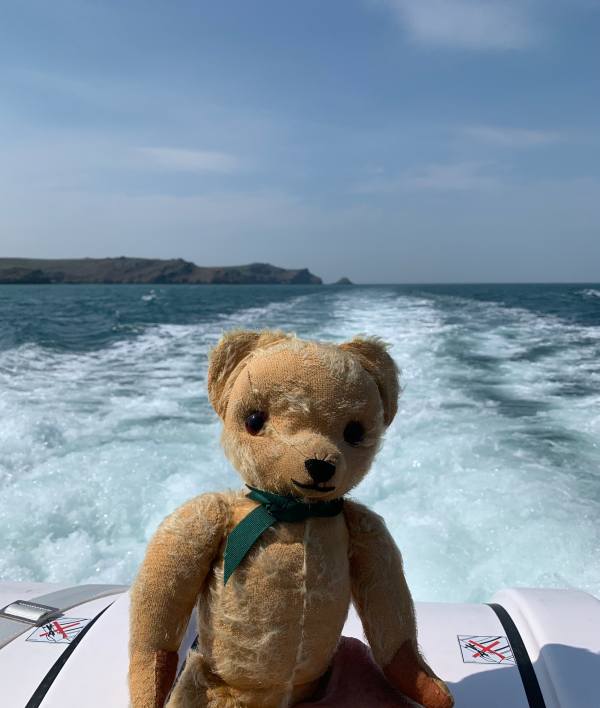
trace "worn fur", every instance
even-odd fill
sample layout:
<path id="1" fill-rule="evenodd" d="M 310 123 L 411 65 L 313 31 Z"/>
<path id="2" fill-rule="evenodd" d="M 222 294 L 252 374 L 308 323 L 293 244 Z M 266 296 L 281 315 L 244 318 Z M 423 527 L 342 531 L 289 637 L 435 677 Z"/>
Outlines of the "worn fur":
<path id="1" fill-rule="evenodd" d="M 166 704 L 171 708 L 286 708 L 311 698 L 330 667 L 352 597 L 361 617 L 374 656 L 391 683 L 432 708 L 447 708 L 453 704 L 443 684 L 437 680 L 418 653 L 413 605 L 403 574 L 401 557 L 382 519 L 361 505 L 347 500 L 342 515 L 290 523 L 277 523 L 261 536 L 225 586 L 223 582 L 223 554 L 228 533 L 257 505 L 241 492 L 202 495 L 184 504 L 163 522 L 152 539 L 132 592 L 129 684 L 133 708 L 157 708 L 163 706 L 174 679 L 172 657 L 177 651 L 194 605 L 198 609 L 199 645 L 192 653 Z M 358 338 L 342 345 L 308 342 L 284 333 L 238 331 L 226 334 L 211 356 L 208 379 L 209 399 L 223 421 L 222 443 L 225 453 L 246 483 L 272 492 L 302 496 L 307 502 L 337 498 L 347 494 L 367 473 L 387 427 L 395 415 L 399 389 L 397 368 L 379 339 Z M 299 486 L 313 483 L 304 461 L 316 458 L 335 464 L 330 491 Z M 357 446 L 346 443 L 343 430 L 350 421 L 359 421 L 365 429 L 365 437 Z M 246 432 L 245 419 L 255 410 L 266 414 L 266 424 L 255 436 Z"/>

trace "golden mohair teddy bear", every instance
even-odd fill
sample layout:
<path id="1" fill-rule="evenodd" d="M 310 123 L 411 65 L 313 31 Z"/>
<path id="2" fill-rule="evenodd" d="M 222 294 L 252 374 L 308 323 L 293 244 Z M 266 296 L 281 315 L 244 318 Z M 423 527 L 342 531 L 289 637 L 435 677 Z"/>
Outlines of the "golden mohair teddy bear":
<path id="1" fill-rule="evenodd" d="M 305 341 L 281 331 L 235 331 L 225 335 L 211 354 L 208 375 L 208 397 L 223 422 L 222 444 L 226 454 L 251 491 L 203 494 L 189 501 L 165 519 L 153 537 L 131 592 L 131 620 L 129 684 L 133 708 L 182 708 L 288 708 L 318 696 L 334 658 L 351 600 L 360 615 L 373 657 L 391 686 L 428 708 L 449 708 L 454 704 L 446 685 L 429 669 L 418 651 L 413 603 L 405 581 L 400 554 L 382 519 L 363 505 L 344 497 L 367 473 L 387 427 L 395 416 L 399 391 L 397 368 L 380 340 L 360 337 L 341 345 Z M 177 653 L 193 607 L 197 606 L 199 639 L 174 687 Z"/>

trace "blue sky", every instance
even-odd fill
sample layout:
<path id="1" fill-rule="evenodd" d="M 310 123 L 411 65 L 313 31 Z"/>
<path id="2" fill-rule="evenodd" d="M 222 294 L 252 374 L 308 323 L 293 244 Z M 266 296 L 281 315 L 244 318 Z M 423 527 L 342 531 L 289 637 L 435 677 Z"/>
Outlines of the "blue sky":
<path id="1" fill-rule="evenodd" d="M 265 261 L 288 267 L 306 266 L 329 281 L 345 274 L 358 282 L 599 281 L 600 272 L 600 0 L 366 0 L 106 2 L 21 0 L 4 4 L 0 26 L 0 255 L 62 257 L 133 255 L 188 258 L 204 266 Z"/>

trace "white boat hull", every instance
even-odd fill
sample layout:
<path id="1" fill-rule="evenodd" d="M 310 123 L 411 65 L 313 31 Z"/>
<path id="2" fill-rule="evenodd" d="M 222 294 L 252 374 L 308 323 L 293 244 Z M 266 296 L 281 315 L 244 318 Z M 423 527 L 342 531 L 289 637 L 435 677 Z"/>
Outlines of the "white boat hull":
<path id="1" fill-rule="evenodd" d="M 547 708 L 597 708 L 600 704 L 597 677 L 600 673 L 600 601 L 591 595 L 575 590 L 512 589 L 499 591 L 490 601 L 505 610 L 514 626 L 509 632 L 492 607 L 482 604 L 416 603 L 420 646 L 429 664 L 448 684 L 455 698 L 457 708 L 526 708 L 543 704 Z M 0 704 L 5 708 L 34 708 L 127 707 L 128 703 L 127 685 L 129 596 L 125 589 L 109 590 L 110 594 L 72 607 L 56 618 L 57 626 L 50 621 L 39 627 L 23 622 L 19 636 L 5 643 L 0 650 Z M 63 587 L 31 583 L 0 583 L 0 609 L 17 600 L 30 600 Z M 362 625 L 352 608 L 343 631 L 345 635 L 363 639 Z M 195 637 L 195 623 L 192 618 L 179 654 L 181 665 Z M 536 703 L 536 690 L 540 693 L 543 703 Z M 527 658 L 532 666 L 527 676 Z"/>

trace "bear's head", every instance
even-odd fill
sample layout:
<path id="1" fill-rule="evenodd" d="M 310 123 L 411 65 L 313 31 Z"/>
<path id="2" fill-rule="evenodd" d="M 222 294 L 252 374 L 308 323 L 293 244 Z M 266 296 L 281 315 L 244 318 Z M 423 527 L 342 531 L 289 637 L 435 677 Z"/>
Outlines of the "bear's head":
<path id="1" fill-rule="evenodd" d="M 340 345 L 302 340 L 292 335 L 277 331 L 233 331 L 225 335 L 211 354 L 208 375 L 209 400 L 224 423 L 222 441 L 225 453 L 247 484 L 274 493 L 299 496 L 311 501 L 326 500 L 342 496 L 358 483 L 368 471 L 384 432 L 396 413 L 399 388 L 397 367 L 381 342 L 373 338 L 357 338 Z"/>

